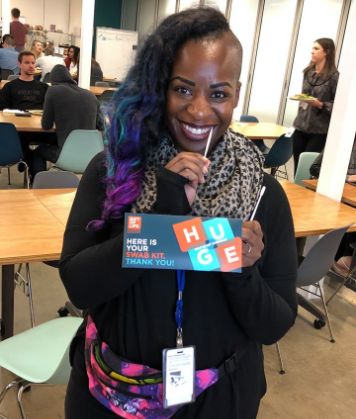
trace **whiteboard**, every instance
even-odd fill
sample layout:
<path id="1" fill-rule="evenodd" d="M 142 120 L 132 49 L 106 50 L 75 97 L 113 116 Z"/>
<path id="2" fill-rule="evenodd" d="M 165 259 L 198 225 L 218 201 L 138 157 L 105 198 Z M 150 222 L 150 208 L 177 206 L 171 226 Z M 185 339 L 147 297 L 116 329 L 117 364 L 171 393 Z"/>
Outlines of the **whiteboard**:
<path id="1" fill-rule="evenodd" d="M 138 32 L 104 27 L 97 27 L 96 34 L 96 60 L 100 64 L 104 77 L 109 78 L 115 78 L 120 81 L 124 79 L 129 69 L 135 61 L 138 39 Z"/>

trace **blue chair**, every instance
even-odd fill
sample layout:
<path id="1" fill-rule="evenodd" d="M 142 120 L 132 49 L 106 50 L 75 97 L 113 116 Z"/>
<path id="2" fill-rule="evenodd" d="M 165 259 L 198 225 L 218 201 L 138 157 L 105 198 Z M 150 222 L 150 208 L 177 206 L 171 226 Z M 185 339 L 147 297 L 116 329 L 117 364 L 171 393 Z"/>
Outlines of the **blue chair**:
<path id="1" fill-rule="evenodd" d="M 95 155 L 104 150 L 104 145 L 102 135 L 99 130 L 91 130 L 77 129 L 70 132 L 70 133 L 66 139 L 59 156 L 55 164 L 56 167 L 62 170 L 71 171 L 78 174 L 83 173 L 91 160 Z"/>
<path id="2" fill-rule="evenodd" d="M 300 154 L 296 171 L 294 179 L 294 183 L 301 185 L 303 185 L 303 180 L 312 178 L 311 177 L 310 170 L 310 168 L 316 158 L 319 154 L 320 153 L 314 152 L 304 152 Z"/>
<path id="3" fill-rule="evenodd" d="M 74 317 L 54 319 L 4 340 L 0 342 L 0 366 L 10 371 L 19 377 L 4 387 L 0 394 L 0 403 L 2 402 L 8 390 L 14 387 L 17 387 L 17 401 L 22 419 L 26 419 L 26 417 L 21 399 L 24 390 L 33 384 L 65 384 L 68 382 L 71 369 L 69 361 L 69 348 L 73 337 L 83 320 L 82 318 Z"/>
<path id="4" fill-rule="evenodd" d="M 0 155 L 0 168 L 5 166 L 8 170 L 8 183 L 10 186 L 10 167 L 20 163 L 24 168 L 24 187 L 29 188 L 29 176 L 28 167 L 26 163 L 23 159 L 23 153 L 20 140 L 16 129 L 14 125 L 10 123 L 0 123 L 0 136 L 1 140 Z"/>
<path id="5" fill-rule="evenodd" d="M 274 143 L 270 150 L 265 159 L 264 166 L 266 168 L 271 168 L 271 175 L 288 179 L 288 176 L 286 168 L 286 164 L 292 156 L 293 152 L 292 142 L 292 138 L 284 134 L 277 139 Z M 280 166 L 285 166 L 283 171 L 279 169 Z"/>
<path id="6" fill-rule="evenodd" d="M 271 148 L 267 147 L 263 140 L 253 140 L 254 145 L 265 155 L 267 155 L 270 149 Z M 240 117 L 240 122 L 259 122 L 258 118 L 255 116 L 246 114 L 242 114 Z"/>

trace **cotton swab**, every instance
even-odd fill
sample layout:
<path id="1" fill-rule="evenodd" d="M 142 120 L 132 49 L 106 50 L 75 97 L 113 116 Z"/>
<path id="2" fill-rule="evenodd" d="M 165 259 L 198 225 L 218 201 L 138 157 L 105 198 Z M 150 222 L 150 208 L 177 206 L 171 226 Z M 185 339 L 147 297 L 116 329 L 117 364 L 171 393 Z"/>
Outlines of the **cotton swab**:
<path id="1" fill-rule="evenodd" d="M 206 146 L 204 154 L 204 157 L 208 156 L 207 155 L 207 153 L 209 149 L 212 137 L 213 132 L 213 128 L 210 129 L 212 130 L 210 130 Z"/>
<path id="2" fill-rule="evenodd" d="M 260 191 L 259 196 L 256 203 L 255 207 L 252 214 L 250 218 L 250 221 L 254 220 L 255 215 L 257 211 L 259 204 L 266 189 L 265 185 L 264 187 L 263 185 Z"/>

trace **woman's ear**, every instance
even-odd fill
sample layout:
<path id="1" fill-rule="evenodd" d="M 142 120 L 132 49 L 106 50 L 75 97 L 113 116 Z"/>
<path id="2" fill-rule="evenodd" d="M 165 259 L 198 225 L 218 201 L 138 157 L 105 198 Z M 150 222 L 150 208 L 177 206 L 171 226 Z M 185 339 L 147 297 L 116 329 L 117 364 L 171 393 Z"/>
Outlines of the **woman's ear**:
<path id="1" fill-rule="evenodd" d="M 234 102 L 234 108 L 236 107 L 239 101 L 239 98 L 241 85 L 239 84 L 236 88 Z"/>

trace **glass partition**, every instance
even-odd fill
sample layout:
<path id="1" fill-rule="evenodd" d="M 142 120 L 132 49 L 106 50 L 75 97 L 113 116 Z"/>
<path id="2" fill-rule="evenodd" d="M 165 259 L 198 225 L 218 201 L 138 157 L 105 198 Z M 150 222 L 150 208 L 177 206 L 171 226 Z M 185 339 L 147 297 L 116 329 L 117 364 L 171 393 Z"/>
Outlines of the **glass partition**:
<path id="1" fill-rule="evenodd" d="M 268 122 L 274 122 L 277 120 L 280 101 L 282 96 L 284 79 L 289 53 L 290 46 L 297 3 L 297 0 L 266 0 L 262 17 L 262 21 L 258 45 L 251 92 L 248 109 L 248 113 L 257 116 L 261 121 Z"/>

